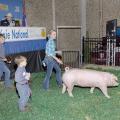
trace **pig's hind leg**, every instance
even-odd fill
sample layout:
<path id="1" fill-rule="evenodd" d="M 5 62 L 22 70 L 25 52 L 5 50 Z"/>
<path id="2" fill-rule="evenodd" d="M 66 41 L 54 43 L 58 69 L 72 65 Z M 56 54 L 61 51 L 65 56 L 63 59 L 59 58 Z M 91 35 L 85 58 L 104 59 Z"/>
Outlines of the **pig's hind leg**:
<path id="1" fill-rule="evenodd" d="M 104 95 L 108 98 L 110 98 L 109 94 L 108 96 L 107 87 L 105 86 L 104 86 L 100 87 L 100 88 Z"/>
<path id="2" fill-rule="evenodd" d="M 72 92 L 74 85 L 69 85 L 67 89 L 68 93 L 70 97 L 74 97 L 72 93 Z"/>
<path id="3" fill-rule="evenodd" d="M 63 83 L 62 95 L 63 94 L 64 94 L 67 88 L 65 84 Z"/>

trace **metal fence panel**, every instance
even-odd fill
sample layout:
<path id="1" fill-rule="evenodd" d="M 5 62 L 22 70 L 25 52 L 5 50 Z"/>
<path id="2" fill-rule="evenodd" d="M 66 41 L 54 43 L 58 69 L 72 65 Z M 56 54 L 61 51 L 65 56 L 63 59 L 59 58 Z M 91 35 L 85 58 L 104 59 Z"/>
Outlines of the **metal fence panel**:
<path id="1" fill-rule="evenodd" d="M 115 65 L 119 66 L 120 64 L 120 48 L 119 41 L 120 43 L 120 38 L 110 37 L 108 37 L 104 39 L 102 38 L 83 38 L 83 62 L 86 64 L 97 64 L 102 65 L 117 66 Z"/>
<path id="2" fill-rule="evenodd" d="M 80 66 L 80 51 L 76 50 L 71 51 L 73 50 L 65 50 L 63 51 L 62 52 L 62 57 L 63 63 L 67 66 L 69 66 L 73 68 L 79 68 Z"/>

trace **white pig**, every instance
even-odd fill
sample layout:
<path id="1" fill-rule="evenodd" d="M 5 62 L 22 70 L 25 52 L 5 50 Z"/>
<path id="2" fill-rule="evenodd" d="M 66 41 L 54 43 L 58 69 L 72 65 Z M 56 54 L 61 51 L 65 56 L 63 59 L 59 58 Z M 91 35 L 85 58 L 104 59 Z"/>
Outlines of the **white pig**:
<path id="1" fill-rule="evenodd" d="M 73 97 L 72 91 L 75 84 L 76 85 L 82 87 L 90 87 L 91 89 L 90 88 L 90 93 L 94 93 L 93 92 L 95 88 L 96 87 L 100 89 L 107 98 L 111 98 L 110 97 L 107 92 L 107 87 L 110 86 L 117 86 L 120 84 L 116 81 L 118 81 L 118 78 L 114 75 L 110 73 L 106 72 L 96 71 L 97 70 L 82 69 L 72 68 L 74 69 L 65 68 L 65 72 L 62 77 L 63 82 L 63 86 L 62 93 L 66 93 L 65 92 L 67 88 L 68 93 L 70 97 Z"/>

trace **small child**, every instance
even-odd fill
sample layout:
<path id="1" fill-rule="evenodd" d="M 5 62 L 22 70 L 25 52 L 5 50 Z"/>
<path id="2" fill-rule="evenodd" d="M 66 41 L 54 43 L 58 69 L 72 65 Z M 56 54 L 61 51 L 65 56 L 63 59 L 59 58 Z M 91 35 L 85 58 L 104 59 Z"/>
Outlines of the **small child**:
<path id="1" fill-rule="evenodd" d="M 15 73 L 15 77 L 16 87 L 18 91 L 19 97 L 20 97 L 18 102 L 19 106 L 19 110 L 23 112 L 27 110 L 27 103 L 29 99 L 29 98 L 31 95 L 31 90 L 29 86 L 28 82 L 30 78 L 30 73 L 27 73 L 25 68 L 27 63 L 27 59 L 26 58 L 22 56 L 19 56 L 15 58 L 15 62 L 18 66 L 18 67 Z"/>

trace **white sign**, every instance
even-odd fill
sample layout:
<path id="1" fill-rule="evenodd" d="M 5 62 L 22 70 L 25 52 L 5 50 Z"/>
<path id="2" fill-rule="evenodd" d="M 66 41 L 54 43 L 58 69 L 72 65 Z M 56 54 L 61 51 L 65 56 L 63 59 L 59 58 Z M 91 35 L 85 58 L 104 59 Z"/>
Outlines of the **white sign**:
<path id="1" fill-rule="evenodd" d="M 0 27 L 0 33 L 4 34 L 5 38 L 5 41 L 7 42 L 10 41 L 8 42 L 12 41 L 10 42 L 15 41 L 30 40 L 45 39 L 46 39 L 46 28 L 42 27 Z"/>

